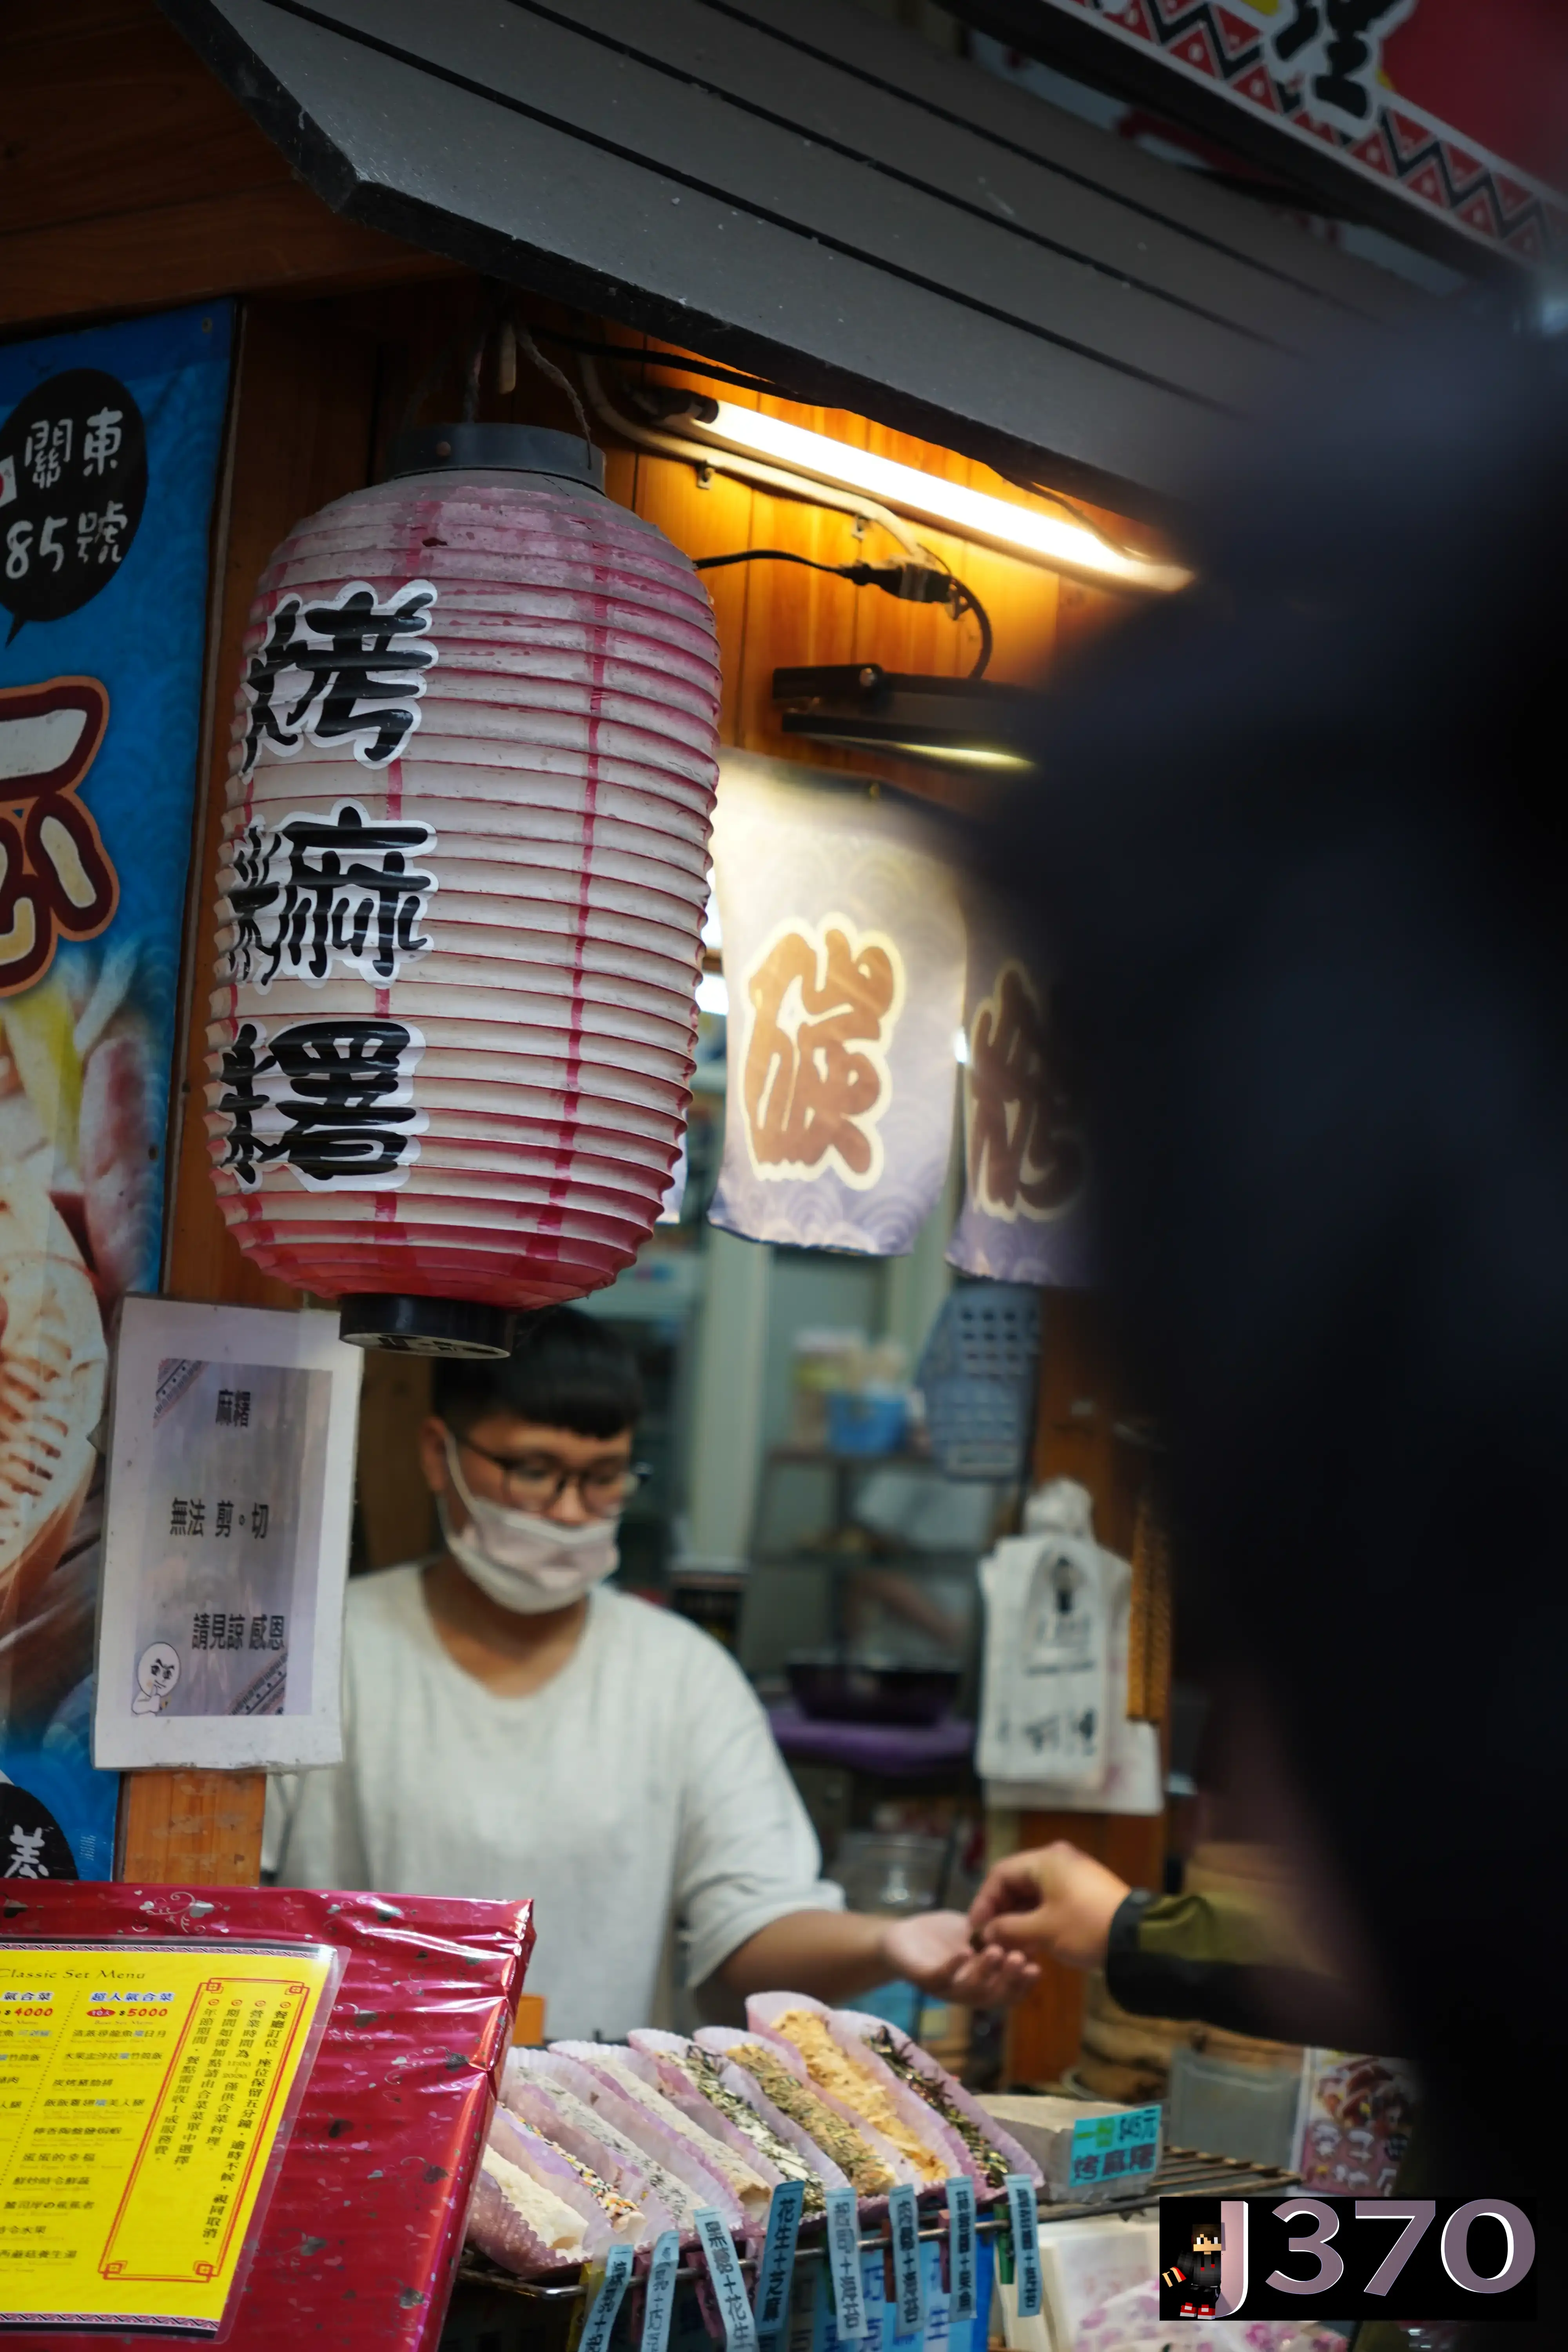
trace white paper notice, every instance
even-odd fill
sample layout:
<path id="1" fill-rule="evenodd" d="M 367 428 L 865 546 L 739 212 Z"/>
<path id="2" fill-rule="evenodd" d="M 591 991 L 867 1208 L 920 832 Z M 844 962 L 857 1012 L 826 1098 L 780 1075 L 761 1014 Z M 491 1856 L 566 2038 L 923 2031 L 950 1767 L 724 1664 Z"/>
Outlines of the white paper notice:
<path id="1" fill-rule="evenodd" d="M 170 1766 L 287 1769 L 341 1759 L 340 1663 L 361 1352 L 338 1341 L 335 1317 L 128 1297 L 116 1351 L 94 1737 L 94 1763 L 107 1769 Z"/>

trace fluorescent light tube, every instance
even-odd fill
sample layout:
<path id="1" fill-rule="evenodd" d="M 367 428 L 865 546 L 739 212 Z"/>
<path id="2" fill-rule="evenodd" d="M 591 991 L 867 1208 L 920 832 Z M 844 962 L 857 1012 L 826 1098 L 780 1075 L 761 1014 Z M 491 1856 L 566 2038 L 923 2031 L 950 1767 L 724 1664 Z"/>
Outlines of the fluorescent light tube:
<path id="1" fill-rule="evenodd" d="M 757 410 L 718 400 L 715 418 L 682 417 L 681 432 L 861 494 L 926 523 L 1050 567 L 1065 568 L 1121 587 L 1167 593 L 1186 585 L 1192 574 L 1179 566 L 1123 554 L 1088 527 L 1068 517 L 1018 505 L 831 438 Z"/>

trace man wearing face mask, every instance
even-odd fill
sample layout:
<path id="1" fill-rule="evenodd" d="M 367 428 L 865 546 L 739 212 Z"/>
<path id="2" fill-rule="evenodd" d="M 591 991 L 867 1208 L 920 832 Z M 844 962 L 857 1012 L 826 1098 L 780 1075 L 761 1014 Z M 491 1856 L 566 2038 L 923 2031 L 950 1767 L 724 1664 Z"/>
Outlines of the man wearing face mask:
<path id="1" fill-rule="evenodd" d="M 939 1912 L 900 1922 L 844 1912 L 840 1890 L 821 1881 L 818 1844 L 755 1696 L 727 1652 L 687 1621 L 604 1586 L 616 1562 L 616 1520 L 637 1482 L 632 1437 L 642 1402 L 635 1361 L 617 1337 L 588 1315 L 565 1307 L 539 1318 L 505 1363 L 441 1363 L 420 1447 L 446 1543 L 438 1558 L 353 1581 L 344 1637 L 344 1764 L 274 1786 L 268 1822 L 270 1871 L 280 1884 L 507 1898 L 533 1895 L 539 1939 L 529 1984 L 545 1996 L 551 2037 L 617 2036 L 654 2020 L 661 1958 L 672 1920 L 684 1937 L 689 1982 L 734 1996 L 780 1987 L 837 2001 L 897 1977 L 941 1996 L 987 2004 L 1011 1997 L 1039 1974 L 1023 1954 L 973 1949 L 963 1915 Z"/>

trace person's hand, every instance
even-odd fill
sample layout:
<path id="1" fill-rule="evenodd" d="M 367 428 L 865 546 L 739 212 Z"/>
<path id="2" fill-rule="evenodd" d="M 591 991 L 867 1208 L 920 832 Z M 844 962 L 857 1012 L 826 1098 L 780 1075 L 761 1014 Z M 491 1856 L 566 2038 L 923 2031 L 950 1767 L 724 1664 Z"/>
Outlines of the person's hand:
<path id="1" fill-rule="evenodd" d="M 1039 1979 L 1039 1968 L 1023 1953 L 994 1948 L 977 1951 L 972 1942 L 968 1919 L 959 1912 L 938 1910 L 885 1922 L 880 1943 L 889 1975 L 910 1981 L 927 1994 L 973 2007 L 1001 2006 L 1012 2002 Z"/>
<path id="2" fill-rule="evenodd" d="M 1011 1857 L 990 1871 L 971 1907 L 968 1926 L 983 1950 L 1016 1955 L 1047 1956 L 1082 1969 L 1099 1968 L 1104 1964 L 1111 1920 L 1131 1890 L 1114 1873 L 1064 1841 Z"/>

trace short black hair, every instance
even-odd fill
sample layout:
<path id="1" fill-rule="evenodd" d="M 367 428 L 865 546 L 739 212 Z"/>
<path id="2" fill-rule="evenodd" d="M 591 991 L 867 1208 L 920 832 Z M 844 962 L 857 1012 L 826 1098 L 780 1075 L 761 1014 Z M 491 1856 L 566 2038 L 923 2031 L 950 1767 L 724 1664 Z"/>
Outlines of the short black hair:
<path id="1" fill-rule="evenodd" d="M 542 1426 L 564 1429 L 585 1437 L 607 1439 L 617 1435 L 638 1421 L 645 1402 L 637 1360 L 624 1339 L 607 1324 L 578 1309 L 562 1306 L 527 1319 L 508 1359 L 487 1360 L 438 1360 L 434 1369 L 432 1402 L 435 1412 L 453 1429 L 465 1432 L 494 1412 L 504 1412 Z"/>

